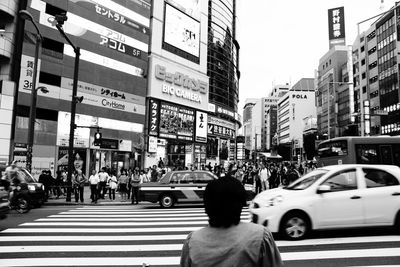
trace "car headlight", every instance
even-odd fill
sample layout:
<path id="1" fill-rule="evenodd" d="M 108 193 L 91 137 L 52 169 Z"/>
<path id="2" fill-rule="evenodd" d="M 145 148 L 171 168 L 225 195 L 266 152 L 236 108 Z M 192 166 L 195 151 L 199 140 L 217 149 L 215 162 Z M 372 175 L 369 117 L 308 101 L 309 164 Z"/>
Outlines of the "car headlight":
<path id="1" fill-rule="evenodd" d="M 267 204 L 265 205 L 268 206 L 275 206 L 282 202 L 283 201 L 283 197 L 280 195 L 275 197 L 274 197 L 268 200 Z"/>
<path id="2" fill-rule="evenodd" d="M 44 192 L 45 189 L 44 184 L 43 186 L 42 184 L 41 188 Z"/>
<path id="3" fill-rule="evenodd" d="M 31 191 L 35 191 L 36 189 L 34 185 L 28 185 L 28 190 Z"/>

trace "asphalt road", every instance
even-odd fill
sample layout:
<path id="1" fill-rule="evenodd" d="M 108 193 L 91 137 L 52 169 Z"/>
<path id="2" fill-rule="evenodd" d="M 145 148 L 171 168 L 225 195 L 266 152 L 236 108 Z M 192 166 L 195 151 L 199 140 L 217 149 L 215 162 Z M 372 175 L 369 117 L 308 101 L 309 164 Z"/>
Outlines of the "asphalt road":
<path id="1" fill-rule="evenodd" d="M 207 224 L 207 218 L 201 206 L 184 206 L 166 210 L 153 205 L 123 206 L 83 206 L 55 206 L 36 209 L 22 215 L 12 212 L 7 219 L 0 221 L 0 266 L 142 266 L 145 262 L 152 266 L 178 266 L 180 253 L 183 241 L 188 233 Z M 281 240 L 276 235 L 276 241 L 286 266 L 400 266 L 400 236 L 390 229 L 356 229 L 358 230 L 316 232 L 309 239 L 297 242 Z M 246 209 L 241 217 L 247 222 L 250 217 Z"/>

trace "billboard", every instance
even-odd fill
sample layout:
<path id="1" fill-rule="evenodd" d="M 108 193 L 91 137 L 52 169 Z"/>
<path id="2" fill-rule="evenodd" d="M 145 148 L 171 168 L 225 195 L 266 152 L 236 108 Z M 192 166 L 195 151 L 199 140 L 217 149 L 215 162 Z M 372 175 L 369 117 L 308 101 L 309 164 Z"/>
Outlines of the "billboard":
<path id="1" fill-rule="evenodd" d="M 170 49 L 169 45 L 174 47 L 190 55 L 196 59 L 194 60 L 187 58 L 198 63 L 200 51 L 200 22 L 186 14 L 174 7 L 166 3 L 165 6 L 164 31 L 163 48 L 172 52 L 177 52 Z M 180 55 L 179 53 L 176 54 Z"/>
<path id="2" fill-rule="evenodd" d="M 208 129 L 207 125 L 208 121 L 207 117 L 207 113 L 203 112 L 196 111 L 196 132 L 195 141 L 198 142 L 207 142 L 207 129 Z"/>
<path id="3" fill-rule="evenodd" d="M 159 117 L 160 109 L 159 107 L 160 105 L 158 101 L 153 99 L 150 99 L 149 102 L 149 135 L 156 136 L 158 135 L 159 121 Z"/>
<path id="4" fill-rule="evenodd" d="M 344 7 L 336 7 L 338 8 L 333 8 L 328 10 L 328 15 L 329 35 L 329 39 L 330 47 L 336 45 L 342 44 L 343 46 L 345 43 L 345 20 Z"/>
<path id="5" fill-rule="evenodd" d="M 193 141 L 194 123 L 194 110 L 189 109 L 185 107 L 167 103 L 161 102 L 160 108 L 159 137 L 173 139 L 177 139 L 189 141 Z"/>

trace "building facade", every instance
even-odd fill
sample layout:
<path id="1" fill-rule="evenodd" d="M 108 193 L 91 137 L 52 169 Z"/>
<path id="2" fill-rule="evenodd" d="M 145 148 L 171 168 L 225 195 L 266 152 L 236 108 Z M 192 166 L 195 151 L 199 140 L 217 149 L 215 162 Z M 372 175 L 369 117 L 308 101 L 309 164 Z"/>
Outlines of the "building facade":
<path id="1" fill-rule="evenodd" d="M 307 117 L 316 117 L 315 93 L 314 86 L 314 80 L 311 78 L 303 78 L 294 85 L 284 96 L 279 99 L 277 109 L 277 116 L 278 152 L 286 161 L 292 159 L 294 148 L 303 149 L 303 131 L 304 127 L 303 123 L 303 119 Z"/>
<path id="2" fill-rule="evenodd" d="M 276 137 L 277 127 L 277 105 L 279 98 L 285 95 L 289 90 L 289 85 L 287 84 L 285 85 L 277 85 L 273 87 L 271 92 L 269 96 L 261 99 L 263 103 L 262 110 L 263 117 L 262 120 L 261 145 L 263 151 L 270 151 L 272 147 L 273 143 L 274 137 Z"/>
<path id="3" fill-rule="evenodd" d="M 239 65 L 239 51 L 240 47 L 236 37 L 236 0 L 212 0 L 204 2 L 208 2 L 208 31 L 207 74 L 209 78 L 209 125 L 207 147 L 207 162 L 220 163 L 235 160 L 236 156 L 235 148 L 237 131 L 241 124 L 241 119 L 238 113 L 237 107 L 239 99 L 239 80 L 240 76 Z"/>
<path id="4" fill-rule="evenodd" d="M 159 164 L 160 160 L 166 165 L 170 166 L 185 167 L 193 164 L 199 167 L 206 162 L 206 150 L 208 126 L 209 80 L 207 73 L 207 61 L 208 3 L 204 1 L 191 2 L 166 0 L 167 1 L 153 1 L 151 25 L 152 32 L 148 76 L 149 81 L 147 95 L 148 119 L 146 133 L 147 139 L 145 163 L 146 167 Z"/>
<path id="5" fill-rule="evenodd" d="M 36 175 L 43 169 L 57 170 L 66 168 L 68 161 L 68 148 L 70 113 L 75 54 L 72 48 L 56 29 L 55 15 L 66 14 L 68 20 L 63 24 L 63 28 L 75 46 L 81 47 L 78 83 L 78 97 L 83 96 L 83 101 L 77 104 L 74 149 L 74 164 L 76 169 L 81 169 L 85 174 L 89 174 L 89 170 L 98 170 L 103 167 L 117 171 L 123 168 L 132 168 L 140 165 L 144 138 L 143 134 L 146 108 L 145 103 L 147 84 L 146 74 L 148 67 L 148 46 L 150 38 L 150 16 L 151 6 L 150 1 L 126 2 L 119 3 L 98 1 L 83 2 L 79 1 L 52 1 L 32 0 L 27 2 L 27 6 L 19 8 L 29 10 L 38 25 L 43 38 L 38 69 L 37 86 L 47 87 L 47 95 L 38 90 L 37 109 L 37 122 L 35 129 L 32 172 Z M 26 157 L 26 150 L 31 92 L 36 32 L 31 22 L 26 21 L 23 29 L 24 39 L 19 67 L 20 75 L 18 83 L 17 107 L 15 115 L 14 158 L 23 165 Z M 94 135 L 98 126 L 102 135 L 102 142 L 100 146 L 94 144 Z"/>
<path id="6" fill-rule="evenodd" d="M 18 68 L 14 67 L 16 66 L 20 56 L 18 52 L 22 47 L 21 38 L 24 36 L 21 34 L 17 34 L 17 25 L 21 28 L 21 22 L 18 18 L 17 13 L 19 9 L 19 5 L 23 1 L 12 0 L 14 1 L 2 1 L 0 4 L 0 164 L 3 165 L 7 164 L 11 161 L 13 156 L 12 154 L 13 146 L 12 142 L 14 131 L 12 126 L 13 122 L 15 107 L 14 99 L 16 91 L 16 86 L 18 79 Z"/>
<path id="7" fill-rule="evenodd" d="M 347 98 L 350 104 L 354 98 L 352 94 L 353 90 L 353 84 L 348 81 L 348 76 L 353 77 L 352 72 L 352 55 L 350 47 L 346 46 L 333 46 L 320 60 L 315 79 L 317 115 L 317 124 L 319 133 L 329 138 L 340 136 L 340 132 L 344 130 L 341 128 L 348 125 L 341 124 L 339 127 L 339 123 L 348 122 L 347 118 L 353 111 L 346 114 L 340 113 L 344 117 L 338 118 L 338 103 L 341 103 Z M 342 110 L 346 110 L 344 105 L 339 106 Z"/>

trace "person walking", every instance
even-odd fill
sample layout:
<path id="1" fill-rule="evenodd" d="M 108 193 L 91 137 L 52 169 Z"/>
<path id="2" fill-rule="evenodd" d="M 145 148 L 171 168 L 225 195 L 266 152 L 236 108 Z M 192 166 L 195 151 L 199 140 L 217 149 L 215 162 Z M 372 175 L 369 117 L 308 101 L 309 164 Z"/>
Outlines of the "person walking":
<path id="1" fill-rule="evenodd" d="M 127 199 L 127 186 L 129 179 L 129 178 L 127 175 L 127 174 L 126 170 L 121 170 L 121 174 L 119 178 L 118 179 L 118 186 L 121 197 L 121 201 L 126 201 Z"/>
<path id="2" fill-rule="evenodd" d="M 99 183 L 99 198 L 104 199 L 104 197 L 106 193 L 106 187 L 109 176 L 107 172 L 106 173 L 104 166 L 98 174 L 100 182 Z"/>
<path id="3" fill-rule="evenodd" d="M 99 181 L 100 183 L 99 177 L 96 171 L 93 168 L 91 176 L 89 177 L 89 181 L 91 193 L 90 197 L 92 201 L 92 203 L 97 203 L 98 197 L 98 193 Z"/>
<path id="4" fill-rule="evenodd" d="M 58 170 L 56 173 L 55 186 L 56 198 L 57 200 L 60 196 L 61 194 L 61 188 L 63 184 L 63 180 L 62 171 Z"/>
<path id="5" fill-rule="evenodd" d="M 132 199 L 131 203 L 134 204 L 138 204 L 139 200 L 138 198 L 139 196 L 139 189 L 142 182 L 138 168 L 137 167 L 132 175 L 131 179 L 132 195 Z"/>
<path id="6" fill-rule="evenodd" d="M 261 190 L 264 191 L 269 189 L 269 185 L 268 180 L 270 176 L 269 171 L 263 163 L 261 166 L 260 174 Z"/>
<path id="7" fill-rule="evenodd" d="M 115 172 L 112 172 L 108 179 L 107 184 L 108 182 L 109 188 L 109 196 L 110 200 L 115 200 L 115 192 L 117 188 L 117 181 L 118 183 L 116 176 L 115 177 Z"/>
<path id="8" fill-rule="evenodd" d="M 180 263 L 180 267 L 211 267 L 215 266 L 238 267 L 244 266 L 253 267 L 263 266 L 276 267 L 283 266 L 280 253 L 271 233 L 266 226 L 240 221 L 242 209 L 246 204 L 246 192 L 242 184 L 236 179 L 231 179 L 228 174 L 227 177 L 218 179 L 210 182 L 207 186 L 204 193 L 204 203 L 205 211 L 209 219 L 209 225 L 191 233 L 187 237 L 182 248 Z"/>
<path id="9" fill-rule="evenodd" d="M 84 201 L 84 185 L 86 181 L 86 177 L 85 176 L 82 172 L 82 170 L 78 169 L 74 175 L 73 180 L 74 191 L 75 197 L 75 202 L 78 202 L 80 198 L 81 203 L 85 202 Z"/>

